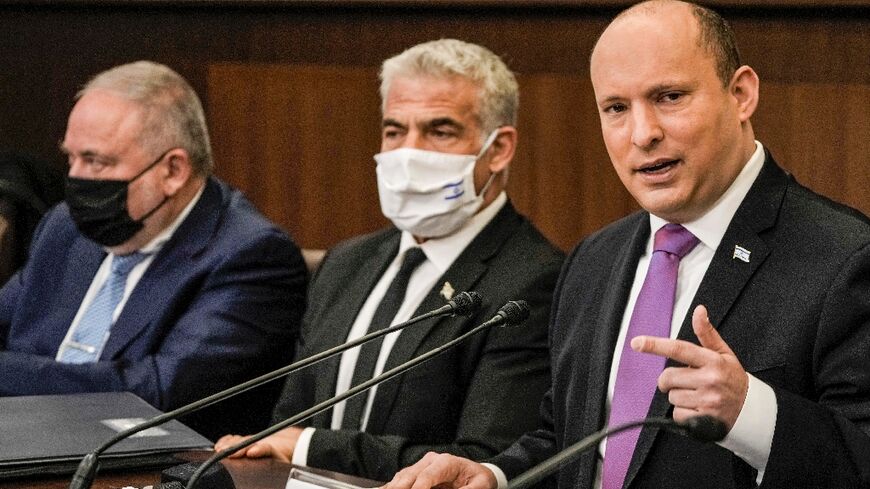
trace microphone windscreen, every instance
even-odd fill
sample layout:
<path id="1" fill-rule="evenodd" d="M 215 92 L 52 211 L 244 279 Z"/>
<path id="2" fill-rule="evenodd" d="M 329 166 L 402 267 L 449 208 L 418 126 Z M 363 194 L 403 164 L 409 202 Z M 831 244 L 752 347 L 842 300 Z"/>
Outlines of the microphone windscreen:
<path id="1" fill-rule="evenodd" d="M 726 436 L 728 431 L 725 424 L 714 416 L 698 416 L 690 418 L 679 424 L 685 428 L 687 432 L 691 437 L 703 442 L 714 442 L 721 441 Z"/>
<path id="2" fill-rule="evenodd" d="M 153 487 L 156 489 L 185 489 L 184 485 L 180 482 L 176 481 L 170 482 L 164 482 L 160 483 Z"/>
<path id="3" fill-rule="evenodd" d="M 482 296 L 476 292 L 473 291 L 469 292 L 462 292 L 455 296 L 450 302 L 453 306 L 453 314 L 456 315 L 469 316 L 478 310 L 482 303 Z"/>
<path id="4" fill-rule="evenodd" d="M 206 469 L 194 487 L 213 489 L 237 489 L 231 475 L 223 465 L 217 464 Z M 173 483 L 181 484 L 183 488 L 189 486 L 189 480 L 200 466 L 200 462 L 190 462 L 163 470 L 161 474 L 161 483 L 164 484 L 163 488 L 171 489 L 175 487 Z"/>
<path id="5" fill-rule="evenodd" d="M 517 301 L 509 301 L 499 310 L 499 314 L 504 317 L 505 325 L 511 326 L 520 324 L 528 318 L 530 313 L 529 307 L 527 302 L 523 300 Z"/>

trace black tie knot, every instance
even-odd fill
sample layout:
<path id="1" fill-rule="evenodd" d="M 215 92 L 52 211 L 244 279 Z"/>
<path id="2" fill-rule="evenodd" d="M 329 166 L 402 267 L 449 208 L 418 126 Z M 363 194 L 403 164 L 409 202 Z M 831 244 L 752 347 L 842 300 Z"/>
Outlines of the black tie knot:
<path id="1" fill-rule="evenodd" d="M 410 277 L 413 272 L 422 262 L 426 260 L 426 256 L 422 249 L 418 247 L 412 247 L 406 251 L 399 271 L 397 275 L 406 276 Z"/>

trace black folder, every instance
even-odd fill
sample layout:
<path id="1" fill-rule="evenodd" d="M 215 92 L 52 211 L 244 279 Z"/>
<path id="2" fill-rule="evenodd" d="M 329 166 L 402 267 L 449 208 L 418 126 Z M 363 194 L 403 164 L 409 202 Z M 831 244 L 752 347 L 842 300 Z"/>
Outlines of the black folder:
<path id="1" fill-rule="evenodd" d="M 134 394 L 124 392 L 60 395 L 8 397 L 0 397 L 0 478 L 11 478 L 45 474 L 72 474 L 82 457 L 94 450 L 120 431 L 162 413 Z M 143 467 L 155 467 L 179 463 L 171 454 L 192 450 L 212 450 L 212 442 L 176 420 L 148 429 L 111 447 L 100 457 L 102 469 Z"/>

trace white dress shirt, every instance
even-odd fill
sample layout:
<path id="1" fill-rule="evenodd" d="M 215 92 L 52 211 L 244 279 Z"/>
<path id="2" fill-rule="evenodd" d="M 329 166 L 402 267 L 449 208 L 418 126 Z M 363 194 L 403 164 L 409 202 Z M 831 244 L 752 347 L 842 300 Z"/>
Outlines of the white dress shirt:
<path id="1" fill-rule="evenodd" d="M 457 231 L 446 237 L 429 239 L 418 245 L 413 236 L 406 231 L 402 231 L 398 253 L 372 290 L 350 329 L 347 341 L 351 341 L 366 334 L 374 313 L 401 265 L 405 252 L 410 248 L 419 246 L 427 257 L 411 275 L 404 299 L 391 325 L 397 324 L 411 318 L 426 296 L 452 264 L 471 242 L 507 203 L 507 196 L 503 191 L 490 205 L 474 215 Z M 351 383 L 360 348 L 356 347 L 342 353 L 336 384 L 335 394 L 339 395 L 352 387 Z M 301 466 L 306 466 L 309 446 L 315 429 L 308 426 L 300 435 L 293 452 L 292 463 Z M 375 366 L 374 376 L 381 374 L 389 355 L 402 330 L 385 335 Z M 361 431 L 366 429 L 372 402 L 377 391 L 377 385 L 367 392 L 367 398 L 361 422 Z M 340 429 L 345 409 L 345 401 L 333 406 L 331 429 Z"/>
<path id="2" fill-rule="evenodd" d="M 149 255 L 133 267 L 127 278 L 123 296 L 113 313 L 113 322 L 116 321 L 133 290 L 148 268 L 153 261 L 155 256 L 164 245 L 169 240 L 180 225 L 189 214 L 202 195 L 205 186 L 203 184 L 194 197 L 170 225 L 137 251 Z M 95 298 L 98 292 L 110 275 L 112 261 L 115 255 L 109 252 L 100 265 L 63 341 L 60 346 L 55 359 L 60 361 L 65 351 L 73 340 L 75 332 L 79 325 L 83 315 Z M 99 358 L 101 354 L 109 335 L 107 334 L 99 348 L 95 358 Z"/>
<path id="3" fill-rule="evenodd" d="M 676 338 L 698 288 L 733 217 L 761 170 L 764 160 L 763 146 L 756 140 L 756 150 L 729 188 L 705 214 L 694 221 L 681 224 L 700 240 L 699 244 L 680 261 L 674 309 L 671 326 L 670 338 Z M 757 483 L 761 482 L 770 452 L 777 413 L 776 399 L 772 388 L 749 374 L 749 385 L 746 400 L 735 424 L 720 445 L 734 453 L 758 471 Z M 632 312 L 649 267 L 655 232 L 667 223 L 664 219 L 650 214 L 650 235 L 647 241 L 644 255 L 640 257 L 629 298 L 621 323 L 609 377 L 606 409 L 609 414 L 618 367 Z M 599 456 L 594 487 L 601 488 L 601 470 L 606 444 L 606 439 L 598 447 Z M 503 471 L 487 464 L 494 472 L 499 482 L 499 489 L 507 482 Z"/>

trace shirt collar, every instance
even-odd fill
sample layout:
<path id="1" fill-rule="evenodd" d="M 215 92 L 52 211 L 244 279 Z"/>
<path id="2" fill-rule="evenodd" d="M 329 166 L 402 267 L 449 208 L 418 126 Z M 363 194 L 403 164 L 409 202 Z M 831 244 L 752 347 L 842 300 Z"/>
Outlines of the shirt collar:
<path id="1" fill-rule="evenodd" d="M 421 244 L 417 243 L 412 234 L 406 231 L 402 231 L 399 252 L 400 257 L 409 248 L 419 246 L 424 252 L 428 260 L 432 262 L 442 275 L 471 242 L 507 203 L 507 197 L 505 192 L 501 192 L 495 200 L 485 208 L 472 216 L 459 230 L 448 236 L 437 238 L 430 238 Z"/>
<path id="2" fill-rule="evenodd" d="M 706 213 L 696 220 L 681 224 L 699 239 L 702 244 L 714 250 L 718 247 L 734 215 L 760 172 L 764 162 L 764 149 L 760 142 L 755 141 L 756 149 L 739 174 L 726 191 Z M 664 219 L 650 214 L 651 241 L 655 232 L 667 223 Z"/>
<path id="3" fill-rule="evenodd" d="M 137 251 L 147 254 L 153 254 L 159 251 L 166 242 L 169 241 L 179 226 L 190 213 L 201 197 L 206 185 L 204 183 L 200 188 L 195 195 L 178 216 L 174 219 L 172 223 L 168 226 L 144 246 Z"/>

